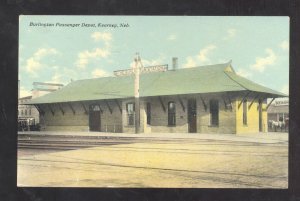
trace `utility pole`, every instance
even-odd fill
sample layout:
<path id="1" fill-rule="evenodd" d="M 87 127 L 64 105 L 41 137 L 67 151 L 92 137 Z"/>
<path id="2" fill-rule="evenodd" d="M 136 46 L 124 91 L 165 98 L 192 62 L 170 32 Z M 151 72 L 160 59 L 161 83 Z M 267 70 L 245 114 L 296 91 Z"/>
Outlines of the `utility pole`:
<path id="1" fill-rule="evenodd" d="M 142 68 L 143 67 L 139 53 L 136 53 L 136 56 L 134 60 L 135 62 L 134 70 L 135 78 L 134 94 L 135 100 L 135 132 L 136 134 L 140 133 L 140 107 L 139 92 L 139 88 L 140 72 L 140 68 Z M 140 63 L 140 67 L 139 65 Z"/>
<path id="2" fill-rule="evenodd" d="M 130 69 L 120 70 L 114 71 L 115 76 L 119 77 L 122 76 L 126 76 L 134 74 L 135 78 L 134 83 L 134 94 L 135 102 L 134 115 L 135 129 L 135 133 L 139 133 L 140 131 L 140 111 L 139 88 L 140 74 L 156 72 L 164 72 L 168 70 L 168 66 L 166 65 L 160 65 L 145 67 L 143 66 L 139 53 L 136 53 L 136 55 L 134 59 L 134 64 L 132 68 Z"/>

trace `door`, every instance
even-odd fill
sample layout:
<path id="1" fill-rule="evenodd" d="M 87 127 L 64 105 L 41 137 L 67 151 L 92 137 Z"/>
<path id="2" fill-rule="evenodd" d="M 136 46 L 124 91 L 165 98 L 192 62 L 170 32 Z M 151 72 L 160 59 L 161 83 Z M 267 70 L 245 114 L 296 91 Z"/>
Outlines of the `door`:
<path id="1" fill-rule="evenodd" d="M 99 105 L 91 105 L 89 109 L 89 127 L 90 131 L 101 131 L 101 124 L 100 113 L 100 109 Z"/>
<path id="2" fill-rule="evenodd" d="M 188 101 L 188 127 L 189 133 L 196 133 L 197 131 L 197 114 L 196 101 L 195 99 L 191 99 L 189 100 Z"/>
<path id="3" fill-rule="evenodd" d="M 263 131 L 262 126 L 262 102 L 263 101 L 259 100 L 259 132 L 262 132 Z"/>

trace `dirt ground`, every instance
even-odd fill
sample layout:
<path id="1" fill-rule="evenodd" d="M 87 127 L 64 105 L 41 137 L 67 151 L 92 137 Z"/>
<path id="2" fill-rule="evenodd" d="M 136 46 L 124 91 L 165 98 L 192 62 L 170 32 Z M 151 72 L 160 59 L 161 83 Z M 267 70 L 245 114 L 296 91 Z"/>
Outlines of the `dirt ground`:
<path id="1" fill-rule="evenodd" d="M 288 140 L 287 133 L 257 137 L 257 135 L 242 137 L 237 136 L 223 137 L 219 135 L 206 137 L 202 135 L 198 138 L 174 138 L 144 142 L 93 147 L 67 151 L 43 152 L 33 151 L 19 150 L 18 165 L 18 186 L 76 187 L 133 187 L 142 188 L 147 187 L 162 188 L 166 187 L 175 188 L 288 188 Z"/>

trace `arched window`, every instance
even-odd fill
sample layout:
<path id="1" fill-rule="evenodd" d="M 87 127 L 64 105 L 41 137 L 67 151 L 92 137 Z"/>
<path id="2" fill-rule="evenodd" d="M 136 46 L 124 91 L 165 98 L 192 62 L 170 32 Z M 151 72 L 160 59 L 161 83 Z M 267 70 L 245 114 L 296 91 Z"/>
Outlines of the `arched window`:
<path id="1" fill-rule="evenodd" d="M 100 108 L 100 106 L 98 105 L 90 105 L 90 111 L 101 111 Z"/>
<path id="2" fill-rule="evenodd" d="M 169 102 L 168 105 L 168 125 L 171 126 L 175 126 L 176 124 L 176 106 L 174 102 Z"/>
<path id="3" fill-rule="evenodd" d="M 127 102 L 126 107 L 128 118 L 128 125 L 134 125 L 134 118 L 135 104 L 133 103 L 128 103 Z"/>

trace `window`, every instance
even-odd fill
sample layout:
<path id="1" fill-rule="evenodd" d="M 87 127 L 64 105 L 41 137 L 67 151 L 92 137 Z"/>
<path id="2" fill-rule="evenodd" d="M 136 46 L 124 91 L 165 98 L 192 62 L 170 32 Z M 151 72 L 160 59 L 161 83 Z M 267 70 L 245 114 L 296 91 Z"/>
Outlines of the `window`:
<path id="1" fill-rule="evenodd" d="M 210 100 L 210 120 L 211 126 L 218 126 L 219 124 L 219 104 L 218 100 Z"/>
<path id="2" fill-rule="evenodd" d="M 243 125 L 247 125 L 247 100 L 244 100 L 243 103 Z"/>
<path id="3" fill-rule="evenodd" d="M 93 104 L 95 105 L 90 105 L 90 109 L 89 107 L 90 111 L 101 111 L 100 106 L 97 104 Z"/>
<path id="4" fill-rule="evenodd" d="M 23 110 L 21 110 L 21 114 L 23 117 Z"/>
<path id="5" fill-rule="evenodd" d="M 31 109 L 29 109 L 29 115 L 31 115 Z"/>
<path id="6" fill-rule="evenodd" d="M 27 115 L 27 110 L 25 110 L 25 115 Z"/>
<path id="7" fill-rule="evenodd" d="M 128 125 L 134 125 L 134 114 L 135 108 L 134 103 L 127 103 L 126 107 L 128 118 Z"/>
<path id="8" fill-rule="evenodd" d="M 174 102 L 169 102 L 168 105 L 168 124 L 169 126 L 173 126 L 176 125 L 176 106 Z"/>
<path id="9" fill-rule="evenodd" d="M 147 124 L 150 125 L 151 123 L 151 104 L 149 103 L 147 103 L 146 113 L 147 117 Z"/>

